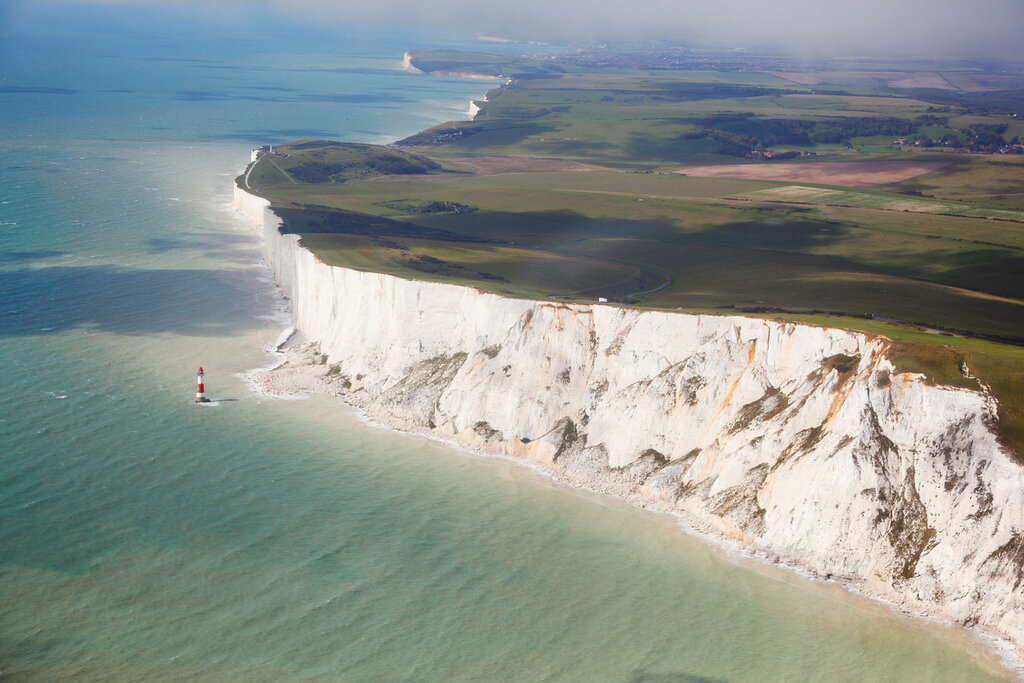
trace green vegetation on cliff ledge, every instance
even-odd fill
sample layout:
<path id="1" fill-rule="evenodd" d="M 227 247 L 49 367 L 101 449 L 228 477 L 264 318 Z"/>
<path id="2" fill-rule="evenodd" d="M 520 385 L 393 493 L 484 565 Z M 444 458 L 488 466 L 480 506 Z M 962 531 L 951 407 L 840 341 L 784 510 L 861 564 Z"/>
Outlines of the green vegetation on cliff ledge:
<path id="1" fill-rule="evenodd" d="M 1024 135 L 1024 123 L 1005 117 L 987 116 L 890 92 L 854 95 L 818 91 L 769 73 L 590 71 L 568 69 L 519 79 L 490 93 L 474 121 L 439 125 L 390 147 L 310 141 L 279 146 L 276 155 L 264 154 L 239 182 L 271 199 L 287 226 L 327 263 L 409 277 L 462 284 L 512 296 L 610 301 L 654 308 L 787 319 L 882 334 L 894 340 L 893 357 L 901 369 L 923 372 L 938 383 L 977 387 L 965 369 L 990 387 L 1000 403 L 1000 430 L 1007 444 L 1024 454 L 1024 182 L 1024 155 L 971 155 L 904 144 L 908 136 L 999 122 L 1009 135 Z M 448 55 L 446 64 L 488 63 L 490 56 Z"/>

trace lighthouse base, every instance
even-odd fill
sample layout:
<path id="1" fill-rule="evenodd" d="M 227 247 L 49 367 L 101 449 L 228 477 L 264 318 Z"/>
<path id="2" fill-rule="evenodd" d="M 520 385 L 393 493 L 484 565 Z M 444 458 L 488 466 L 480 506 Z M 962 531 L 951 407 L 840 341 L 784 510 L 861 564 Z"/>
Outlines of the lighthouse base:
<path id="1" fill-rule="evenodd" d="M 211 400 L 205 397 L 197 397 L 195 400 L 196 403 L 207 403 Z"/>

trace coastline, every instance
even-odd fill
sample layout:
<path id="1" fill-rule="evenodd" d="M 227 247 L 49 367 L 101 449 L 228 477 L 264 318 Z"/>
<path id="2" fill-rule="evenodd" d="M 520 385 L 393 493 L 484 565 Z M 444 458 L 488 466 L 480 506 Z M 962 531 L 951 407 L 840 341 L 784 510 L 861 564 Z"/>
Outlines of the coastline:
<path id="1" fill-rule="evenodd" d="M 443 437 L 428 430 L 401 428 L 373 416 L 337 383 L 326 376 L 318 345 L 302 341 L 284 350 L 277 346 L 279 357 L 274 365 L 246 372 L 246 379 L 259 395 L 282 400 L 301 400 L 312 394 L 340 399 L 366 426 L 403 435 L 424 438 L 473 457 L 493 458 L 522 467 L 541 479 L 560 487 L 592 496 L 605 497 L 630 506 L 639 512 L 661 515 L 668 519 L 685 534 L 718 549 L 736 561 L 752 562 L 759 566 L 793 574 L 805 581 L 837 586 L 853 595 L 920 623 L 922 628 L 934 630 L 938 637 L 960 636 L 966 641 L 960 644 L 983 669 L 994 675 L 1008 674 L 1019 680 L 1024 680 L 1024 661 L 1015 651 L 1014 644 L 1005 637 L 982 630 L 966 628 L 942 616 L 920 613 L 883 596 L 866 591 L 853 583 L 837 578 L 827 578 L 807 566 L 783 561 L 755 548 L 743 545 L 736 539 L 705 523 L 695 515 L 675 508 L 656 504 L 637 496 L 615 493 L 595 487 L 589 483 L 560 476 L 558 472 L 540 462 L 491 451 L 474 449 L 455 439 Z M 295 333 L 295 328 L 288 328 L 288 337 L 282 345 L 287 344 Z"/>
<path id="2" fill-rule="evenodd" d="M 507 444 L 500 447 L 479 435 L 467 435 L 465 429 L 450 435 L 441 434 L 431 422 L 427 427 L 374 409 L 374 400 L 361 387 L 353 391 L 342 384 L 350 378 L 334 370 L 337 354 L 316 347 L 318 334 L 312 334 L 310 340 L 299 342 L 293 326 L 273 349 L 280 356 L 274 366 L 245 373 L 248 381 L 263 395 L 295 399 L 311 392 L 338 397 L 355 409 L 368 424 L 402 433 L 419 435 L 467 453 L 513 461 L 558 484 L 600 495 L 607 495 L 638 508 L 669 515 L 687 533 L 742 557 L 795 573 L 814 581 L 836 584 L 851 592 L 923 622 L 957 630 L 978 644 L 979 652 L 998 657 L 1007 672 L 1024 681 L 1024 655 L 1011 637 L 994 629 L 961 621 L 920 600 L 913 600 L 859 577 L 835 575 L 809 563 L 805 564 L 752 544 L 742 531 L 726 523 L 713 523 L 693 509 L 686 509 L 621 486 L 589 480 L 584 476 L 556 469 L 551 455 L 556 445 L 546 449 L 531 447 L 528 439 L 510 453 Z M 305 252 L 296 236 L 280 236 L 276 227 L 278 219 L 269 209 L 269 202 L 236 186 L 235 208 L 262 226 L 268 262 L 277 280 L 282 278 L 280 253 L 273 259 L 270 244 L 275 239 L 295 242 L 287 248 Z M 300 294 L 283 290 L 286 299 L 290 299 L 294 323 Z M 433 284 L 438 288 L 468 290 L 478 295 L 499 298 L 470 288 Z M 414 282 L 382 275 L 361 273 L 382 281 Z M 920 382 L 920 378 L 904 378 L 903 383 Z M 466 74 L 438 74 L 462 77 L 480 77 Z M 878 359 L 884 359 L 884 350 L 876 350 Z M 848 332 L 865 340 L 870 335 Z M 323 264 L 306 252 L 322 268 L 333 268 Z M 295 278 L 293 263 L 292 272 L 285 277 Z"/>
<path id="3" fill-rule="evenodd" d="M 411 73 L 431 75 L 435 76 L 453 78 L 476 80 L 495 81 L 506 85 L 511 83 L 511 79 L 505 77 L 469 72 L 447 71 L 443 70 L 433 71 L 425 71 L 419 68 L 414 65 L 412 55 L 408 51 L 403 54 L 403 60 L 401 64 L 402 69 Z"/>
<path id="4" fill-rule="evenodd" d="M 817 567 L 751 544 L 727 525 L 713 524 L 701 516 L 699 510 L 683 509 L 605 479 L 589 480 L 587 471 L 559 471 L 543 456 L 556 450 L 555 446 L 539 438 L 533 445 L 523 444 L 511 450 L 475 435 L 472 430 L 445 435 L 425 424 L 418 424 L 406 418 L 382 412 L 361 386 L 350 392 L 343 384 L 351 378 L 333 371 L 335 356 L 322 352 L 315 362 L 290 363 L 287 359 L 271 371 L 253 373 L 252 378 L 262 392 L 294 398 L 306 393 L 321 393 L 338 397 L 361 412 L 367 420 L 400 432 L 418 434 L 474 454 L 502 457 L 525 464 L 536 472 L 559 483 L 600 494 L 609 495 L 643 509 L 670 514 L 694 535 L 723 545 L 744 556 L 787 569 L 812 579 L 833 582 L 855 593 L 887 605 L 904 614 L 947 626 L 958 626 L 956 619 L 920 602 L 906 599 L 890 590 L 872 590 L 877 587 L 862 579 L 832 575 Z M 282 236 L 277 230 L 277 217 L 268 209 L 269 203 L 238 188 L 235 207 L 251 218 L 263 223 L 264 237 L 268 242 L 268 261 L 274 265 L 279 281 L 282 277 L 281 256 L 272 256 L 269 242 L 276 240 L 288 243 L 307 260 L 315 260 L 312 254 L 299 246 L 297 236 Z M 1019 677 L 1024 676 L 1019 656 L 1008 636 L 983 628 L 966 628 L 963 633 L 985 644 L 986 651 L 995 651 L 1010 671 Z M 384 287 L 393 287 L 402 281 L 394 277 L 348 271 L 356 276 L 387 283 Z M 293 318 L 308 293 L 293 292 L 291 300 Z M 479 295 L 477 291 L 450 285 L 432 284 L 431 288 L 465 289 Z M 512 300 L 527 305 L 534 303 L 524 300 Z M 284 271 L 293 271 L 293 266 L 284 265 Z M 320 263 L 319 268 L 333 268 Z M 309 336 L 321 335 L 321 330 Z M 494 295 L 480 295 L 500 299 Z M 303 353 L 311 353 L 308 346 Z"/>

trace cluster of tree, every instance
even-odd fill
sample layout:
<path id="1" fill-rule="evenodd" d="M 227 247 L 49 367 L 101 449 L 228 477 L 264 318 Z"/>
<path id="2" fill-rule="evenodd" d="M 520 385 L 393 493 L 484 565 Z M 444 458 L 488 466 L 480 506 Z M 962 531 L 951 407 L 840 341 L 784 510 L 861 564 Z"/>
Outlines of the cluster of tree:
<path id="1" fill-rule="evenodd" d="M 933 115 L 924 115 L 911 120 L 891 117 L 833 117 L 807 120 L 758 118 L 753 113 L 718 114 L 698 121 L 695 127 L 683 133 L 683 139 L 709 138 L 717 141 L 717 153 L 735 156 L 746 156 L 753 152 L 763 152 L 766 148 L 779 145 L 847 144 L 851 138 L 883 135 L 904 136 L 912 134 L 922 125 L 941 125 L 946 119 Z"/>
<path id="2" fill-rule="evenodd" d="M 386 200 L 377 202 L 378 206 L 389 208 L 409 214 L 465 213 L 475 211 L 478 208 L 451 201 L 433 201 L 397 200 Z"/>
<path id="3" fill-rule="evenodd" d="M 1017 135 L 1008 141 L 1004 136 L 1008 126 L 1004 124 L 973 124 L 964 129 L 946 134 L 939 138 L 932 138 L 921 134 L 905 139 L 905 144 L 923 147 L 945 147 L 972 152 L 987 153 L 1001 152 L 1006 153 L 1024 153 L 1024 145 Z"/>
<path id="4" fill-rule="evenodd" d="M 1008 145 L 1007 141 L 1002 137 L 1008 127 L 1006 124 L 974 124 L 967 127 L 964 132 L 968 145 L 975 148 L 979 151 L 994 150 Z"/>
<path id="5" fill-rule="evenodd" d="M 900 89 L 897 94 L 901 97 L 906 97 L 955 108 L 962 114 L 997 115 L 1008 115 L 1018 112 L 1024 111 L 1024 89 L 1017 88 L 990 91 L 968 92 L 928 89 Z"/>
<path id="6" fill-rule="evenodd" d="M 403 139 L 394 144 L 398 147 L 433 145 L 441 145 L 457 141 L 481 131 L 481 126 L 476 126 L 468 122 L 459 127 L 431 128 Z"/>

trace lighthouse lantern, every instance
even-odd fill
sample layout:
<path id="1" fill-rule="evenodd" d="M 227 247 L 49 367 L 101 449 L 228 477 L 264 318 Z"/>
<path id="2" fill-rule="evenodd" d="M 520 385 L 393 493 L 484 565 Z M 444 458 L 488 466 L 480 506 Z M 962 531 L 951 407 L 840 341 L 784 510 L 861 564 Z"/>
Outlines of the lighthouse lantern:
<path id="1" fill-rule="evenodd" d="M 195 403 L 205 403 L 210 401 L 205 395 L 204 378 L 204 372 L 202 367 L 200 367 L 197 376 L 197 389 L 195 399 Z"/>

